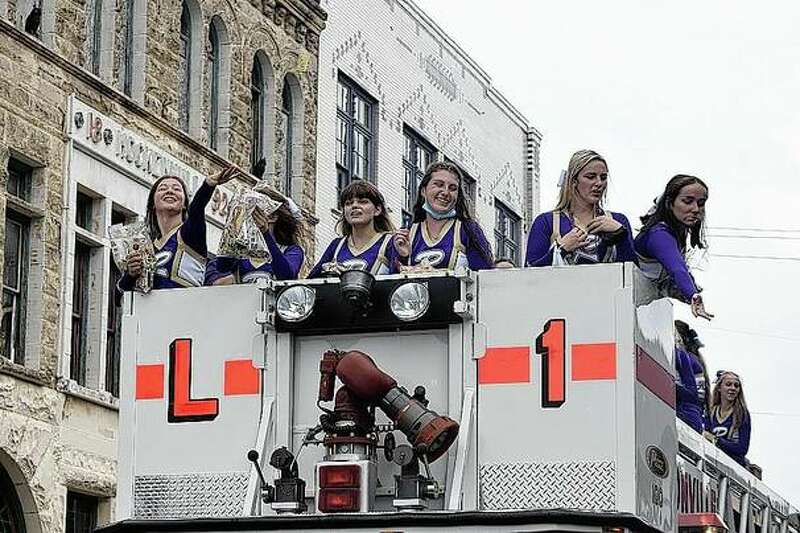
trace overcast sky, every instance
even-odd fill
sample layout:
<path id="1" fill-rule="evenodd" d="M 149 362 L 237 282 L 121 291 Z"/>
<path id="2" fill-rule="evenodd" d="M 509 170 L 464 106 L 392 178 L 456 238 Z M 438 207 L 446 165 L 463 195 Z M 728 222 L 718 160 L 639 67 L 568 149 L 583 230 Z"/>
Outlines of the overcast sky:
<path id="1" fill-rule="evenodd" d="M 610 168 L 609 208 L 625 213 L 635 225 L 671 176 L 678 172 L 699 175 L 709 184 L 708 221 L 712 228 L 709 253 L 697 274 L 709 309 L 718 316 L 708 324 L 691 319 L 706 345 L 705 354 L 712 376 L 718 368 L 740 372 L 754 424 L 749 459 L 764 468 L 764 481 L 800 508 L 800 220 L 800 31 L 800 3 L 795 0 L 762 2 L 724 0 L 682 1 L 503 0 L 492 3 L 475 0 L 417 0 L 418 4 L 491 75 L 494 85 L 545 135 L 541 153 L 542 210 L 551 209 L 555 201 L 557 177 L 575 149 L 592 148 L 607 156 Z M 774 257 L 770 259 L 730 258 L 719 255 Z M 677 315 L 690 318 L 682 307 Z"/>

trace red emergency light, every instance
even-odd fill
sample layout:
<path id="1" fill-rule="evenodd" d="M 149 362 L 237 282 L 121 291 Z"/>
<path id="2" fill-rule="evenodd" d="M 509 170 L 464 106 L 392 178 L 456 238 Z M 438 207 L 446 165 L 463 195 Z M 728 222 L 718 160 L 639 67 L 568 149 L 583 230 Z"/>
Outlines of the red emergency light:
<path id="1" fill-rule="evenodd" d="M 319 486 L 318 507 L 320 512 L 328 513 L 345 512 L 355 512 L 360 510 L 360 491 L 361 469 L 358 465 L 350 464 L 342 465 L 328 465 L 319 467 Z"/>
<path id="2" fill-rule="evenodd" d="M 725 533 L 728 529 L 718 514 L 714 513 L 680 513 L 678 516 L 679 533 Z"/>

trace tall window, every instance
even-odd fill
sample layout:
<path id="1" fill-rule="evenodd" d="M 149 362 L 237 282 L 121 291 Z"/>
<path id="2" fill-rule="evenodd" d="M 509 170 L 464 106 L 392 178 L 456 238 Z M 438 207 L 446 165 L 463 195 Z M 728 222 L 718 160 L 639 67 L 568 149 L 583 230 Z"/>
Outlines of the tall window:
<path id="1" fill-rule="evenodd" d="M 212 22 L 209 27 L 208 42 L 208 51 L 209 81 L 210 97 L 209 101 L 210 113 L 208 125 L 208 142 L 210 147 L 215 151 L 218 147 L 219 112 L 220 110 L 220 64 L 221 58 L 220 53 L 220 39 L 216 25 Z"/>
<path id="2" fill-rule="evenodd" d="M 185 132 L 189 132 L 190 96 L 192 69 L 191 45 L 192 33 L 191 17 L 187 3 L 183 1 L 180 25 L 179 59 L 180 63 L 179 69 L 180 75 L 179 100 L 178 104 L 180 125 L 181 129 Z"/>
<path id="3" fill-rule="evenodd" d="M 495 231 L 494 229 L 496 257 L 501 258 L 508 258 L 516 265 L 520 265 L 520 217 L 499 201 L 495 199 Z"/>
<path id="4" fill-rule="evenodd" d="M 284 80 L 281 111 L 283 118 L 283 123 L 285 146 L 285 153 L 283 169 L 283 178 L 284 194 L 291 197 L 292 191 L 293 166 L 294 128 L 293 120 L 294 118 L 294 110 L 292 90 L 287 80 Z"/>
<path id="5" fill-rule="evenodd" d="M 251 109 L 252 125 L 251 148 L 251 168 L 255 169 L 257 165 L 263 156 L 264 112 L 265 105 L 266 91 L 264 80 L 264 75 L 258 56 L 254 57 L 253 66 L 251 72 Z"/>
<path id="6" fill-rule="evenodd" d="M 90 8 L 87 19 L 87 40 L 86 44 L 87 60 L 85 67 L 94 74 L 99 76 L 100 72 L 102 47 L 103 23 L 103 4 L 104 0 L 93 0 L 90 4 Z"/>
<path id="7" fill-rule="evenodd" d="M 416 201 L 419 184 L 427 167 L 435 160 L 436 154 L 435 148 L 406 126 L 404 130 L 404 152 L 403 157 L 405 204 L 402 214 L 403 226 L 408 227 L 413 219 L 413 208 Z"/>
<path id="8" fill-rule="evenodd" d="M 76 241 L 74 255 L 73 294 L 70 373 L 70 377 L 82 386 L 86 386 L 87 340 L 87 326 L 90 295 L 89 279 L 91 255 L 92 251 L 91 247 L 79 241 Z"/>
<path id="9" fill-rule="evenodd" d="M 355 179 L 371 179 L 374 175 L 375 164 L 374 160 L 376 137 L 376 113 L 377 103 L 365 91 L 344 75 L 340 74 L 338 79 L 337 100 L 337 124 L 336 135 L 338 187 L 340 191 Z"/>
<path id="10" fill-rule="evenodd" d="M 2 302 L 2 329 L 3 355 L 17 364 L 25 364 L 25 332 L 31 219 L 13 209 L 13 203 L 6 208 L 5 227 L 4 260 Z M 32 168 L 11 157 L 8 164 L 7 194 L 10 198 L 30 202 L 31 196 Z"/>
<path id="11" fill-rule="evenodd" d="M 123 46 L 121 55 L 120 76 L 122 90 L 126 95 L 131 96 L 133 91 L 134 35 L 134 0 L 123 0 L 124 13 L 122 15 L 122 28 L 121 37 Z"/>
<path id="12" fill-rule="evenodd" d="M 117 292 L 117 284 L 121 277 L 121 273 L 112 259 L 110 259 L 109 278 L 107 301 L 106 346 L 105 390 L 114 396 L 119 397 L 120 352 L 121 340 L 120 332 L 122 312 L 120 296 Z M 126 218 L 124 214 L 114 209 L 112 213 L 112 224 L 117 224 L 125 222 Z"/>
<path id="13" fill-rule="evenodd" d="M 66 524 L 65 533 L 90 533 L 94 531 L 97 523 L 97 516 L 98 498 L 78 493 L 68 490 L 67 495 Z"/>

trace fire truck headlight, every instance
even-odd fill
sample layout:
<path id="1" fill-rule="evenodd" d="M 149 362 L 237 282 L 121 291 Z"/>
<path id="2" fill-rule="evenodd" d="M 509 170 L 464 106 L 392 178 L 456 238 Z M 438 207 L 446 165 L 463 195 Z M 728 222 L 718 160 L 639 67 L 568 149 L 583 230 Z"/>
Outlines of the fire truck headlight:
<path id="1" fill-rule="evenodd" d="M 430 303 L 430 297 L 427 283 L 410 282 L 398 286 L 392 293 L 389 301 L 391 310 L 398 319 L 405 321 L 412 321 L 418 319 L 428 310 Z"/>
<path id="2" fill-rule="evenodd" d="M 296 285 L 288 288 L 279 295 L 276 306 L 277 313 L 282 320 L 295 323 L 303 321 L 310 315 L 313 310 L 315 299 L 315 291 L 309 287 L 300 285 Z"/>

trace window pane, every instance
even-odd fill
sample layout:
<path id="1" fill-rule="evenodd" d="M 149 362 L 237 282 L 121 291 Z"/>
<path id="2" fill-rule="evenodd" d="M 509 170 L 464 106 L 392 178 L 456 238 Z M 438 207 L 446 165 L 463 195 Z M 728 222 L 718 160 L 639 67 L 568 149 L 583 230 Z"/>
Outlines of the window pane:
<path id="1" fill-rule="evenodd" d="M 87 195 L 80 192 L 78 192 L 76 196 L 75 223 L 80 227 L 89 231 L 91 231 L 93 212 L 93 199 Z"/>
<path id="2" fill-rule="evenodd" d="M 90 533 L 96 528 L 98 498 L 68 491 L 67 496 L 66 529 L 66 533 Z"/>
<path id="3" fill-rule="evenodd" d="M 336 135 L 337 149 L 337 163 L 343 167 L 347 167 L 347 154 L 348 150 L 347 145 L 347 122 L 339 115 L 337 115 L 337 131 Z"/>
<path id="4" fill-rule="evenodd" d="M 110 263 L 109 276 L 109 287 L 107 296 L 108 312 L 107 328 L 106 351 L 106 368 L 105 385 L 106 391 L 112 393 L 115 397 L 119 397 L 119 374 L 120 352 L 120 338 L 119 334 L 121 319 L 121 308 L 116 288 L 117 283 L 121 277 L 121 274 L 112 260 Z"/>
<path id="5" fill-rule="evenodd" d="M 17 222 L 12 220 L 6 219 L 5 229 L 6 233 L 4 251 L 4 285 L 15 290 L 19 290 L 22 232 L 22 226 Z"/>
<path id="6" fill-rule="evenodd" d="M 355 120 L 366 128 L 370 128 L 370 104 L 360 97 L 356 96 L 354 100 L 355 100 Z"/>
<path id="7" fill-rule="evenodd" d="M 404 136 L 404 157 L 408 162 L 413 164 L 414 158 L 414 153 L 413 142 L 411 138 L 406 134 Z"/>
<path id="8" fill-rule="evenodd" d="M 75 246 L 74 269 L 72 315 L 71 355 L 70 370 L 70 377 L 81 385 L 86 385 L 86 323 L 88 316 L 89 286 L 89 268 L 91 248 L 77 241 Z"/>
<path id="9" fill-rule="evenodd" d="M 31 167 L 12 157 L 9 159 L 7 168 L 8 172 L 7 185 L 7 193 L 30 202 L 31 197 L 32 167 Z"/>
<path id="10" fill-rule="evenodd" d="M 340 81 L 338 84 L 337 93 L 337 106 L 341 111 L 346 112 L 348 111 L 348 105 L 347 105 L 349 98 L 349 88 Z"/>

